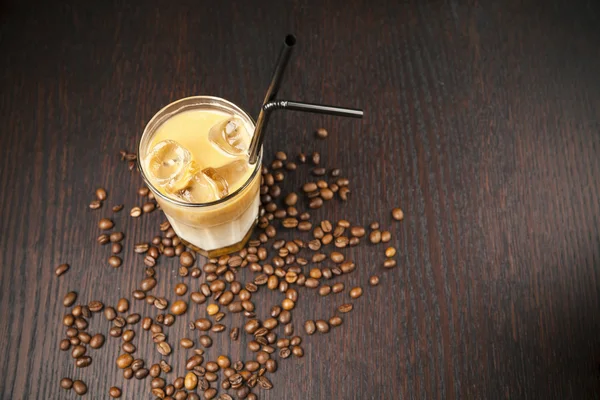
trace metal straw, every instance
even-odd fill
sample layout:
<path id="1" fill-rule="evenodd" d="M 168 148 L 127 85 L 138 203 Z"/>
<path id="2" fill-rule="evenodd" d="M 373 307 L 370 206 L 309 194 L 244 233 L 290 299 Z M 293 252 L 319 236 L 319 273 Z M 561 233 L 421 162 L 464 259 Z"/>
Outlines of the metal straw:
<path id="1" fill-rule="evenodd" d="M 286 67 L 296 40 L 294 35 L 287 35 L 285 39 L 277 61 L 275 69 L 258 117 L 254 134 L 249 149 L 249 163 L 254 164 L 257 162 L 258 154 L 263 142 L 270 115 L 273 110 L 284 109 L 349 117 L 362 118 L 363 114 L 363 110 L 292 101 L 282 100 L 273 101 L 276 96 Z"/>

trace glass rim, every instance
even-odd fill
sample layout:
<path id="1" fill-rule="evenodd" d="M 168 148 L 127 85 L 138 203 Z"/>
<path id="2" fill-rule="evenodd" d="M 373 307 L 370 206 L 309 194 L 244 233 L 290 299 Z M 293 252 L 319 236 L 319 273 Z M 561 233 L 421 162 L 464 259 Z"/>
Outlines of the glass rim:
<path id="1" fill-rule="evenodd" d="M 191 207 L 195 208 L 215 206 L 227 202 L 246 189 L 255 178 L 258 171 L 261 169 L 263 148 L 261 147 L 258 159 L 250 176 L 243 185 L 233 192 L 222 198 L 211 202 L 201 203 L 192 203 L 186 202 L 169 197 L 158 190 L 156 188 L 148 178 L 144 172 L 141 154 L 142 141 L 148 130 L 151 124 L 160 118 L 164 117 L 165 110 L 178 104 L 185 101 L 196 100 L 211 100 L 225 105 L 247 118 L 255 127 L 255 121 L 251 116 L 238 106 L 228 100 L 215 96 L 199 95 L 197 96 L 191 96 L 179 99 L 166 105 L 157 112 L 154 115 L 146 125 L 143 132 L 138 145 L 138 150 L 137 165 L 141 175 L 145 183 L 152 191 L 156 195 L 168 202 L 184 207 Z M 178 109 L 171 114 L 177 114 Z M 212 103 L 205 103 L 209 105 Z"/>

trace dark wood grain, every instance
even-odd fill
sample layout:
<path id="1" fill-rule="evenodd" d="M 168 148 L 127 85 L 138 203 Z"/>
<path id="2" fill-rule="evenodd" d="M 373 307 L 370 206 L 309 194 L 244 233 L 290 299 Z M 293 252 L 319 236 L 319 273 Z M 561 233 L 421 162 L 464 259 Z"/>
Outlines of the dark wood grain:
<path id="1" fill-rule="evenodd" d="M 208 94 L 224 97 L 256 114 L 284 33 L 295 32 L 299 42 L 281 91 L 281 97 L 365 108 L 364 121 L 288 113 L 273 116 L 265 151 L 321 151 L 324 165 L 340 167 L 353 183 L 350 203 L 327 206 L 314 215 L 334 220 L 343 217 L 364 225 L 377 219 L 392 232 L 401 267 L 381 272 L 382 249 L 369 246 L 349 250 L 359 269 L 340 281 L 365 286 L 373 271 L 382 274 L 381 286 L 367 290 L 341 326 L 325 336 L 305 337 L 305 358 L 281 361 L 270 392 L 260 393 L 263 399 L 579 399 L 598 398 L 600 351 L 600 90 L 600 9 L 597 2 L 523 1 L 443 2 L 274 1 L 256 2 L 162 2 L 150 0 L 135 5 L 118 2 L 4 2 L 1 9 L 0 58 L 0 298 L 0 397 L 7 399 L 76 398 L 58 387 L 62 376 L 85 379 L 91 389 L 86 398 L 105 398 L 110 385 L 123 386 L 125 399 L 149 398 L 147 381 L 124 381 L 114 362 L 120 347 L 114 339 L 92 354 L 92 366 L 76 371 L 68 354 L 59 351 L 63 294 L 76 289 L 81 302 L 97 299 L 110 304 L 130 294 L 143 274 L 143 266 L 130 247 L 153 236 L 163 218 L 158 212 L 135 221 L 124 212 L 113 219 L 127 234 L 123 267 L 115 271 L 106 265 L 109 249 L 96 245 L 97 222 L 113 204 L 124 203 L 127 210 L 140 202 L 135 192 L 142 180 L 118 160 L 119 148 L 135 149 L 145 124 L 160 107 L 185 95 Z M 297 332 L 306 318 L 327 318 L 348 294 L 320 298 L 306 289 L 294 318 Z M 169 293 L 176 281 L 176 261 L 161 261 L 157 293 Z M 220 337 L 208 354 L 229 353 L 234 359 L 247 357 L 245 339 L 236 345 Z M 97 186 L 107 187 L 110 199 L 99 212 L 86 208 Z M 148 336 L 140 333 L 134 342 L 149 361 L 158 359 Z M 173 342 L 189 333 L 182 320 L 168 331 Z M 287 180 L 284 190 L 295 189 L 308 175 L 307 169 Z M 404 223 L 391 222 L 390 209 L 399 204 L 407 214 Z M 256 301 L 268 307 L 281 299 L 279 293 L 262 293 Z M 328 140 L 316 141 L 311 132 L 321 125 L 331 131 Z M 91 330 L 107 333 L 109 326 L 102 318 L 93 318 Z M 54 268 L 67 261 L 72 269 L 61 278 L 54 277 Z M 177 374 L 183 373 L 184 353 L 172 355 Z M 136 302 L 133 309 L 144 314 L 157 312 Z"/>

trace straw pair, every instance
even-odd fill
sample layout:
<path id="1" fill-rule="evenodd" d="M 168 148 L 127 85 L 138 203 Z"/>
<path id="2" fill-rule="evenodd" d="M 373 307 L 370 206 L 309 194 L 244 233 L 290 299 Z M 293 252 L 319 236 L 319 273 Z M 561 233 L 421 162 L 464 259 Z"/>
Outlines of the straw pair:
<path id="1" fill-rule="evenodd" d="M 275 100 L 281 81 L 284 72 L 295 44 L 296 40 L 294 35 L 287 35 L 285 39 L 269 86 L 259 114 L 254 134 L 249 149 L 249 160 L 250 164 L 255 164 L 258 158 L 258 154 L 263 142 L 266 129 L 272 110 L 283 109 L 324 114 L 358 118 L 362 118 L 363 114 L 362 110 L 294 101 L 282 100 Z"/>

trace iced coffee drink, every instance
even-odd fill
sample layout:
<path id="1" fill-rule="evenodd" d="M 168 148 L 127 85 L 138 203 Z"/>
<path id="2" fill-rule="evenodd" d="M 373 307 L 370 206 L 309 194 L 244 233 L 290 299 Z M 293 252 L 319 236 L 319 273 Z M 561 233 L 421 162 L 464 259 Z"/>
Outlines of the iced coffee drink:
<path id="1" fill-rule="evenodd" d="M 182 99 L 169 105 L 157 113 L 148 124 L 141 139 L 139 151 L 139 165 L 143 176 L 178 236 L 193 249 L 207 256 L 214 257 L 239 250 L 245 245 L 257 220 L 259 208 L 260 169 L 261 159 L 254 165 L 248 163 L 248 149 L 254 130 L 254 122 L 243 110 L 231 103 L 217 97 L 200 96 Z"/>

